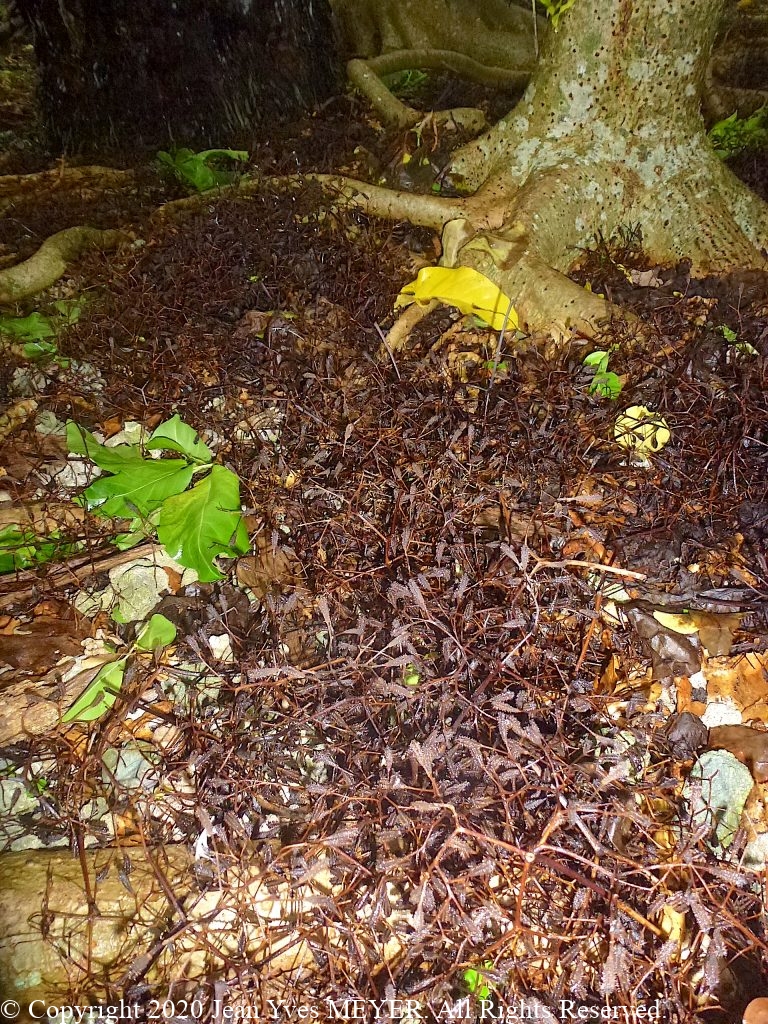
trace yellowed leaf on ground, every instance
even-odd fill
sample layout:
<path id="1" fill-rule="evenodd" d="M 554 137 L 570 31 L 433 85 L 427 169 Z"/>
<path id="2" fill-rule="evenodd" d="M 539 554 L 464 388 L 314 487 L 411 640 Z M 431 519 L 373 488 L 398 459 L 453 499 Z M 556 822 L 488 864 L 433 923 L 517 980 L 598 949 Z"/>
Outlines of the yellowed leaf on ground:
<path id="1" fill-rule="evenodd" d="M 657 452 L 665 446 L 670 439 L 671 434 L 665 419 L 645 406 L 631 406 L 617 418 L 614 431 L 615 440 L 623 447 L 635 451 L 641 455 Z"/>
<path id="2" fill-rule="evenodd" d="M 416 279 L 401 290 L 395 303 L 396 308 L 408 305 L 415 301 L 423 304 L 435 300 L 457 307 L 463 313 L 476 315 L 495 330 L 517 329 L 518 319 L 511 300 L 488 278 L 471 268 L 466 267 L 452 268 L 435 266 L 421 268 Z"/>

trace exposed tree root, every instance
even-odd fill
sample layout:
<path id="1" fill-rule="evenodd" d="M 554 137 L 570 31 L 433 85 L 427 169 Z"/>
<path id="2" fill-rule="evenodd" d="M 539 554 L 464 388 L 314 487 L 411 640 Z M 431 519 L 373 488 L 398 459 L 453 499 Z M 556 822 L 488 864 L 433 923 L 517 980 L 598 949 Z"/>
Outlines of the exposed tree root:
<path id="1" fill-rule="evenodd" d="M 420 69 L 450 71 L 461 77 L 494 87 L 509 86 L 523 88 L 527 85 L 536 65 L 532 60 L 523 63 L 517 68 L 500 67 L 478 62 L 466 54 L 459 51 L 424 48 L 416 49 L 389 51 L 378 56 L 366 58 L 367 65 L 378 75 L 389 75 L 403 70 Z"/>
<path id="2" fill-rule="evenodd" d="M 421 112 L 405 104 L 394 95 L 372 68 L 369 62 L 362 59 L 354 59 L 347 64 L 347 72 L 350 80 L 368 99 L 386 123 L 400 129 L 412 128 L 422 121 L 450 124 L 475 132 L 483 130 L 487 125 L 484 114 L 477 108 L 457 108 L 434 112 L 425 117 Z"/>
<path id="3" fill-rule="evenodd" d="M 347 209 L 354 209 L 390 220 L 409 220 L 414 224 L 439 230 L 449 221 L 466 215 L 465 200 L 430 195 L 421 195 L 367 183 L 341 175 L 327 174 L 310 174 L 244 179 L 236 184 L 218 190 L 173 201 L 158 208 L 152 218 L 158 221 L 195 212 L 220 198 L 234 195 L 245 196 L 259 193 L 267 186 L 296 190 L 306 188 L 308 184 L 316 183 L 333 196 L 334 204 Z"/>
<path id="4" fill-rule="evenodd" d="M 423 112 L 409 106 L 396 97 L 383 80 L 383 76 L 408 69 L 448 70 L 458 75 L 494 86 L 505 85 L 518 86 L 522 91 L 532 74 L 533 66 L 526 66 L 518 70 L 485 66 L 464 54 L 453 51 L 421 49 L 393 51 L 368 59 L 356 58 L 347 63 L 347 72 L 350 82 L 367 98 L 386 124 L 401 129 L 411 128 L 426 120 L 435 123 L 452 125 L 477 133 L 487 126 L 483 112 L 476 108 L 456 108 L 433 112 L 425 116 Z"/>
<path id="5" fill-rule="evenodd" d="M 0 303 L 10 303 L 35 295 L 54 284 L 66 271 L 67 265 L 85 250 L 90 248 L 111 249 L 128 240 L 129 236 L 126 232 L 118 230 L 102 230 L 78 225 L 61 231 L 49 237 L 31 257 L 19 264 L 0 271 Z"/>
<path id="6" fill-rule="evenodd" d="M 43 195 L 51 192 L 79 189 L 111 189 L 122 188 L 134 185 L 136 179 L 134 170 L 123 170 L 95 165 L 78 167 L 71 167 L 63 163 L 49 170 L 32 174 L 0 176 L 0 210 L 4 210 L 21 196 L 33 194 L 37 200 Z"/>

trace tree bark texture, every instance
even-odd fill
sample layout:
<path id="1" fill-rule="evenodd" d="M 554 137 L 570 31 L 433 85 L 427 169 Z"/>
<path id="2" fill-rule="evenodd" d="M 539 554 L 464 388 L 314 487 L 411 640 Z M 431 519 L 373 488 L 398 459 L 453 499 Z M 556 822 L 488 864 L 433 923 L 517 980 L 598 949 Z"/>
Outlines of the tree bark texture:
<path id="1" fill-rule="evenodd" d="M 295 117 L 329 96 L 338 85 L 331 13 L 326 0 L 113 0 L 17 0 L 32 30 L 40 74 L 40 93 L 44 121 L 53 147 L 68 152 L 109 148 L 188 146 L 195 148 L 246 146 L 275 119 Z"/>
<path id="2" fill-rule="evenodd" d="M 454 178 L 471 191 L 480 189 L 476 203 L 493 202 L 536 237 L 538 254 L 550 265 L 564 271 L 575 261 L 579 248 L 589 244 L 598 229 L 607 237 L 621 224 L 640 223 L 646 251 L 661 263 L 690 257 L 697 273 L 767 265 L 761 249 L 768 241 L 767 209 L 717 158 L 707 140 L 700 108 L 703 83 L 724 0 L 578 0 L 557 29 L 549 34 L 548 47 L 520 104 L 488 132 L 456 154 L 452 167 Z"/>

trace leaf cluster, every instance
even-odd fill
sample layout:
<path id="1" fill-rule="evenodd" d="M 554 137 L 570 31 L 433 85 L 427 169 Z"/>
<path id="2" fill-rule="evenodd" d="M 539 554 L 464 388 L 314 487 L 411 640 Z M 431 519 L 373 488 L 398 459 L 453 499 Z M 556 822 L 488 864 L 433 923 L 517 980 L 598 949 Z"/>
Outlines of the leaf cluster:
<path id="1" fill-rule="evenodd" d="M 160 150 L 156 156 L 161 164 L 168 167 L 176 178 L 183 184 L 199 192 L 203 192 L 232 183 L 235 178 L 235 172 L 218 167 L 217 163 L 223 161 L 245 162 L 248 158 L 248 152 L 228 149 L 214 149 L 197 152 L 187 148 L 181 148 L 170 153 Z"/>
<path id="2" fill-rule="evenodd" d="M 118 547 L 129 548 L 154 531 L 168 554 L 182 565 L 195 571 L 202 582 L 210 582 L 224 578 L 214 561 L 219 556 L 235 557 L 248 549 L 249 539 L 240 511 L 240 486 L 238 477 L 229 469 L 213 462 L 213 455 L 191 427 L 175 415 L 155 430 L 143 446 L 124 444 L 108 447 L 98 442 L 91 433 L 71 421 L 67 425 L 67 439 L 70 450 L 91 460 L 104 473 L 77 499 L 84 507 L 100 516 L 131 520 L 129 530 L 117 538 Z M 174 453 L 180 457 L 152 457 L 152 453 Z M 195 475 L 200 479 L 190 487 Z"/>
<path id="3" fill-rule="evenodd" d="M 52 312 L 48 314 L 35 311 L 24 317 L 0 316 L 0 335 L 5 335 L 13 341 L 22 345 L 23 355 L 29 359 L 45 359 L 56 355 L 57 351 L 55 340 L 63 329 L 77 322 L 82 312 L 84 302 L 80 298 L 71 300 L 58 300 L 52 304 Z"/>
<path id="4" fill-rule="evenodd" d="M 573 6 L 576 0 L 539 0 L 554 29 L 557 29 L 559 21 L 563 14 Z"/>
<path id="5" fill-rule="evenodd" d="M 722 159 L 728 159 L 744 151 L 755 149 L 768 148 L 768 108 L 764 105 L 747 118 L 738 118 L 738 111 L 718 122 L 710 129 L 709 136 L 717 154 Z"/>
<path id="6" fill-rule="evenodd" d="M 173 642 L 176 636 L 176 627 L 162 614 L 154 614 L 139 633 L 128 653 L 109 661 L 103 665 L 81 696 L 67 710 L 62 716 L 62 722 L 66 723 L 76 721 L 94 721 L 110 710 L 116 701 L 124 679 L 126 669 L 131 658 L 138 653 L 151 653 L 159 651 Z"/>
<path id="7" fill-rule="evenodd" d="M 616 373 L 608 370 L 611 351 L 598 350 L 589 354 L 583 361 L 585 366 L 593 367 L 595 372 L 588 389 L 589 395 L 598 394 L 601 398 L 616 399 L 622 390 L 622 381 Z"/>
<path id="8" fill-rule="evenodd" d="M 54 532 L 43 538 L 30 529 L 24 529 L 14 523 L 0 529 L 0 575 L 32 568 L 38 565 L 68 557 L 79 549 L 82 545 L 66 541 Z"/>

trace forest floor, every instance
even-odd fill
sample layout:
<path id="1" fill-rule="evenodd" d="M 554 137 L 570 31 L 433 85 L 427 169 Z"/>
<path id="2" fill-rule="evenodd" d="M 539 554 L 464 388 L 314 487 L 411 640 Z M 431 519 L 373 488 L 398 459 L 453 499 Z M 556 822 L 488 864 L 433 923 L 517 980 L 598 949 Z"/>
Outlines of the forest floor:
<path id="1" fill-rule="evenodd" d="M 573 346 L 545 356 L 543 339 L 493 332 L 445 306 L 421 322 L 407 351 L 377 359 L 398 290 L 440 255 L 436 235 L 333 208 L 314 185 L 290 193 L 268 188 L 249 198 L 208 196 L 188 215 L 153 220 L 156 208 L 185 193 L 142 157 L 130 189 L 34 192 L 12 204 L 0 222 L 0 257 L 25 259 L 54 231 L 77 224 L 129 228 L 135 241 L 116 253 L 88 253 L 39 302 L 4 311 L 4 320 L 38 311 L 54 326 L 53 352 L 6 345 L 0 383 L 7 408 L 35 402 L 0 445 L 0 528 L 45 522 L 49 541 L 25 534 L 26 558 L 0 578 L 0 840 L 7 850 L 116 848 L 124 859 L 186 845 L 198 867 L 134 977 L 119 963 L 107 977 L 108 995 L 148 1005 L 159 993 L 146 972 L 158 966 L 210 1014 L 215 994 L 241 1008 L 283 998 L 285 1018 L 328 1015 L 329 1001 L 360 1000 L 410 999 L 422 1019 L 567 1019 L 567 1007 L 616 1008 L 644 1019 L 734 1021 L 764 986 L 768 947 L 764 895 L 768 729 L 768 306 L 764 281 L 749 274 L 697 281 L 682 266 L 648 267 L 634 226 L 584 252 L 577 279 L 637 313 L 658 335 L 655 357 L 609 352 L 621 393 L 605 398 Z M 139 548 L 121 552 L 110 543 L 125 525 L 94 517 L 73 502 L 90 478 L 63 435 L 70 420 L 104 438 L 131 441 L 131 422 L 150 432 L 176 415 L 199 435 L 218 462 L 237 475 L 251 549 L 220 564 L 223 579 L 202 583 L 163 555 L 150 526 Z M 267 175 L 316 170 L 397 176 L 411 138 L 387 136 L 348 95 L 251 150 L 251 163 Z M 235 885 L 234 865 L 252 864 L 282 910 L 265 916 L 244 898 L 223 961 L 209 935 L 195 932 L 210 958 L 206 973 L 186 980 L 175 945 L 207 887 Z M 109 658 L 126 658 L 119 692 L 94 720 L 61 722 L 61 713 Z M 637 405 L 664 419 L 670 440 L 646 456 L 617 442 L 617 416 Z M 150 613 L 166 616 L 177 633 L 151 660 L 131 646 Z M 40 147 L 20 145 L 3 159 L 6 175 L 52 166 Z M 738 170 L 768 199 L 764 155 L 744 158 Z M 9 113 L 1 127 L 22 139 L 21 121 Z"/>

